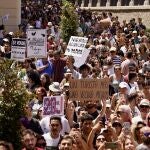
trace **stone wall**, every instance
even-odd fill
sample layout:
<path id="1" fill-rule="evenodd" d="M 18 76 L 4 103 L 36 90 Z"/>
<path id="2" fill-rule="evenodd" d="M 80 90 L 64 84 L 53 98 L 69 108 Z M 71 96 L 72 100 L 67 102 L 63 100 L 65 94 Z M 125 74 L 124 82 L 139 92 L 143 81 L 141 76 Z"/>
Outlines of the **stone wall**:
<path id="1" fill-rule="evenodd" d="M 4 16 L 8 14 L 9 16 L 8 20 L 4 22 L 4 24 L 6 28 L 6 29 L 8 32 L 11 31 L 16 31 L 18 28 L 19 23 L 20 25 L 21 17 L 20 18 L 21 10 L 21 0 L 0 0 L 0 26 L 2 23 L 2 16 Z"/>
<path id="2" fill-rule="evenodd" d="M 99 13 L 103 11 L 110 12 L 112 12 L 114 16 L 118 16 L 120 21 L 127 20 L 128 22 L 131 18 L 135 18 L 137 19 L 139 17 L 143 18 L 143 23 L 148 27 L 146 28 L 150 28 L 150 6 L 112 6 L 110 7 L 80 7 L 83 9 L 91 9 L 91 10 L 96 12 Z"/>

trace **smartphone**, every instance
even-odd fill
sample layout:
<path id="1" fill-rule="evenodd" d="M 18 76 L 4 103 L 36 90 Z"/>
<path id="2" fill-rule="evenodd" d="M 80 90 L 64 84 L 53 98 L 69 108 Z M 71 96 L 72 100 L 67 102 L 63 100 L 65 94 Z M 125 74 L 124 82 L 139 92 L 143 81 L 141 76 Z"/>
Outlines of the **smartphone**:
<path id="1" fill-rule="evenodd" d="M 105 144 L 105 148 L 108 149 L 114 149 L 118 148 L 118 144 L 115 142 L 106 142 Z"/>

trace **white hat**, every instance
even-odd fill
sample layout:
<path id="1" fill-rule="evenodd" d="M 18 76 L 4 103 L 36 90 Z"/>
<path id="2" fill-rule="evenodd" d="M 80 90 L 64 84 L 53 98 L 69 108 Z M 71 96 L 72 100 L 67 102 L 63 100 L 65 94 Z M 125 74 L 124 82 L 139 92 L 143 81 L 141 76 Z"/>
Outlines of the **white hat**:
<path id="1" fill-rule="evenodd" d="M 3 40 L 4 42 L 8 42 L 10 41 L 6 38 L 4 38 Z"/>
<path id="2" fill-rule="evenodd" d="M 131 33 L 137 34 L 137 31 L 135 30 Z"/>
<path id="3" fill-rule="evenodd" d="M 9 32 L 9 36 L 10 34 L 11 36 L 15 34 L 13 32 Z"/>
<path id="4" fill-rule="evenodd" d="M 125 82 L 121 82 L 119 85 L 120 88 L 127 88 L 128 86 L 129 85 Z"/>
<path id="5" fill-rule="evenodd" d="M 150 103 L 148 99 L 142 99 L 139 105 L 139 106 L 144 105 L 145 106 L 149 106 L 150 108 Z"/>
<path id="6" fill-rule="evenodd" d="M 116 51 L 116 47 L 112 47 L 111 46 L 110 51 Z"/>
<path id="7" fill-rule="evenodd" d="M 64 84 L 64 87 L 69 87 L 69 83 L 68 82 Z"/>
<path id="8" fill-rule="evenodd" d="M 48 24 L 48 26 L 52 26 L 52 22 L 48 22 L 47 26 Z"/>
<path id="9" fill-rule="evenodd" d="M 31 29 L 34 29 L 34 26 L 31 25 L 27 28 Z"/>
<path id="10" fill-rule="evenodd" d="M 131 114 L 131 108 L 127 105 L 120 105 L 118 109 L 119 111 L 124 112 L 130 114 Z"/>
<path id="11" fill-rule="evenodd" d="M 49 86 L 49 90 L 53 92 L 61 92 L 60 85 L 58 82 L 54 82 Z"/>
<path id="12" fill-rule="evenodd" d="M 69 69 L 67 69 L 65 73 L 64 74 L 64 75 L 71 74 L 72 74 L 72 71 Z"/>

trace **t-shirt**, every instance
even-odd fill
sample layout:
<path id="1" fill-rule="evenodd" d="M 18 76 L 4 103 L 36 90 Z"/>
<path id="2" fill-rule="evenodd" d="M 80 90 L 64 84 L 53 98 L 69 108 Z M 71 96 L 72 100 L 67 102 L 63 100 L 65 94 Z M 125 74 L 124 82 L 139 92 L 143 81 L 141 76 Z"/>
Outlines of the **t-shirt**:
<path id="1" fill-rule="evenodd" d="M 61 118 L 62 126 L 61 135 L 65 135 L 65 133 L 69 133 L 70 131 L 70 127 L 68 121 L 64 116 L 60 116 Z M 50 129 L 49 126 L 49 124 L 50 116 L 47 116 L 43 118 L 40 122 L 41 127 L 44 132 L 44 133 L 48 133 Z"/>
<path id="2" fill-rule="evenodd" d="M 50 148 L 57 149 L 59 141 L 60 141 L 60 134 L 59 137 L 55 139 L 51 137 L 50 133 L 47 133 L 43 135 L 44 138 L 46 142 L 47 149 L 52 149 Z"/>
<path id="3" fill-rule="evenodd" d="M 141 144 L 137 146 L 136 149 L 137 150 L 150 150 L 150 146 L 144 145 L 145 144 Z"/>
<path id="4" fill-rule="evenodd" d="M 51 62 L 49 61 L 45 62 L 47 63 L 45 64 L 44 65 L 42 59 L 40 59 L 36 61 L 36 67 L 38 68 L 42 67 L 48 63 L 48 67 L 42 70 L 40 73 L 41 74 L 47 73 L 49 76 L 52 76 L 53 70 L 53 66 Z"/>

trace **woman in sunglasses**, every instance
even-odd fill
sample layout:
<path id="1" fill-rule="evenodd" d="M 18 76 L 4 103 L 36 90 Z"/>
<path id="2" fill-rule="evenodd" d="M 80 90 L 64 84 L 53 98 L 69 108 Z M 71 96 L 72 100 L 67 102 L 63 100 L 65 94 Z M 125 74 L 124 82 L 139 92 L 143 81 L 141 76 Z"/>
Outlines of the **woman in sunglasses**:
<path id="1" fill-rule="evenodd" d="M 141 116 L 144 122 L 146 123 L 146 118 L 148 114 L 150 111 L 150 103 L 148 99 L 142 99 L 139 105 L 140 113 L 141 111 Z"/>

